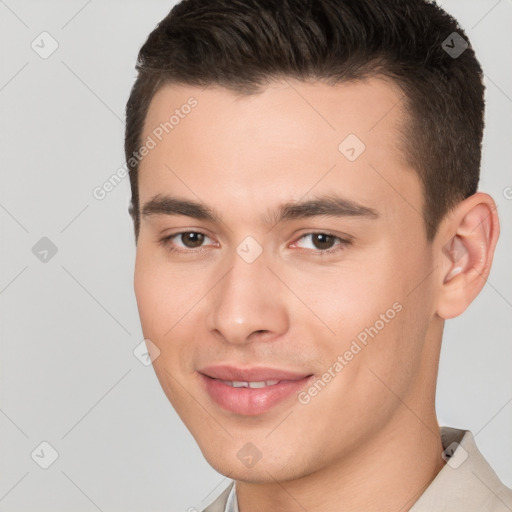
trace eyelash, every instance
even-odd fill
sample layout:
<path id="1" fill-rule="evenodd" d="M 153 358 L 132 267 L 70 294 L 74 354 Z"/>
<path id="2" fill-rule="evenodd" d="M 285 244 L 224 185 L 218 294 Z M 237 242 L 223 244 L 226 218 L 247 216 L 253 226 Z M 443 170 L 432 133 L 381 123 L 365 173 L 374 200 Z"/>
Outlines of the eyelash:
<path id="1" fill-rule="evenodd" d="M 322 250 L 317 250 L 298 248 L 301 250 L 320 256 L 334 253 L 339 251 L 352 244 L 352 240 L 349 238 L 344 239 L 328 231 L 317 231 L 306 233 L 300 236 L 294 244 L 308 236 L 321 234 L 334 237 L 339 243 L 328 249 Z M 205 247 L 200 247 L 196 249 L 179 249 L 172 245 L 171 240 L 174 238 L 188 233 L 201 234 L 208 238 L 210 238 L 207 234 L 199 230 L 195 230 L 191 231 L 184 231 L 172 234 L 161 239 L 159 243 L 169 251 L 175 253 L 195 253 L 204 251 Z"/>

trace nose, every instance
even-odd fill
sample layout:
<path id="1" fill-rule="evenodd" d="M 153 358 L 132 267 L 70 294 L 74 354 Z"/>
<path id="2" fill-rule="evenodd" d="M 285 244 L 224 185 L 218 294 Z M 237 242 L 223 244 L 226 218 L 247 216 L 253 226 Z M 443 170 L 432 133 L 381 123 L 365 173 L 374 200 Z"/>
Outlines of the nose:
<path id="1" fill-rule="evenodd" d="M 271 340 L 286 332 L 289 327 L 289 317 L 286 305 L 284 293 L 279 281 L 267 267 L 266 259 L 262 255 L 255 261 L 248 263 L 235 254 L 232 262 L 232 266 L 230 270 L 211 292 L 207 318 L 207 324 L 208 330 L 225 341 L 232 344 L 248 344 L 256 339 L 265 340 Z"/>

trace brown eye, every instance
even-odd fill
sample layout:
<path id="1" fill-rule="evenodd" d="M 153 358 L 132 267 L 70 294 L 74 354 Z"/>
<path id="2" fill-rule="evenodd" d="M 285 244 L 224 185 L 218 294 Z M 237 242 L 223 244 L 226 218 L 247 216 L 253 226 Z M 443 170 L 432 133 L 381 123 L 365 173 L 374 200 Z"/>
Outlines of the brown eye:
<path id="1" fill-rule="evenodd" d="M 204 233 L 194 232 L 188 232 L 180 234 L 181 241 L 184 246 L 188 248 L 195 248 L 199 247 L 203 244 L 205 237 Z"/>
<path id="2" fill-rule="evenodd" d="M 322 250 L 329 249 L 334 246 L 334 243 L 337 237 L 328 234 L 322 233 L 315 233 L 311 235 L 313 244 L 317 249 Z"/>
<path id="3" fill-rule="evenodd" d="M 352 244 L 351 236 L 344 238 L 325 232 L 311 232 L 302 236 L 294 245 L 303 249 L 309 249 L 314 254 L 320 255 L 325 254 L 329 254 L 339 250 L 343 250 Z"/>
<path id="4" fill-rule="evenodd" d="M 183 231 L 165 237 L 160 240 L 159 243 L 168 250 L 172 252 L 195 254 L 208 249 L 214 246 L 218 246 L 215 241 L 204 233 L 196 231 Z"/>

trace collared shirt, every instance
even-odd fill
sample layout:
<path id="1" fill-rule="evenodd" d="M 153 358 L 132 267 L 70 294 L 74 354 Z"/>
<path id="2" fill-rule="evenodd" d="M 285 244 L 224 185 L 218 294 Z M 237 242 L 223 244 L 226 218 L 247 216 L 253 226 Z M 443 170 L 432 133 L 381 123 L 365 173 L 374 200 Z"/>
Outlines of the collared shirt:
<path id="1" fill-rule="evenodd" d="M 239 512 L 238 503 L 236 493 L 236 482 L 234 482 L 228 495 L 226 503 L 224 512 Z"/>
<path id="2" fill-rule="evenodd" d="M 471 432 L 442 426 L 440 430 L 443 449 L 443 458 L 448 461 L 408 512 L 512 512 L 512 491 L 501 482 L 478 449 Z M 239 512 L 236 494 L 236 485 L 233 481 L 210 506 L 206 507 L 203 512 Z"/>

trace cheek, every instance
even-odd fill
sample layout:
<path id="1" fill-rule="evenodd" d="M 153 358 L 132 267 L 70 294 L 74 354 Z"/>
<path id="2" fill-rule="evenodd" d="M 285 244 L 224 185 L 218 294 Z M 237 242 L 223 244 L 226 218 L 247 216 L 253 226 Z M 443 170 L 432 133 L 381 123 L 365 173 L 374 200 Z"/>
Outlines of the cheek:
<path id="1" fill-rule="evenodd" d="M 139 313 L 144 334 L 154 338 L 158 342 L 162 342 L 171 335 L 172 329 L 187 313 L 201 296 L 201 280 L 190 275 L 185 270 L 178 267 L 174 268 L 166 261 L 165 254 L 155 253 L 143 247 L 138 247 L 135 265 L 134 287 Z"/>
<path id="2" fill-rule="evenodd" d="M 148 247 L 138 246 L 135 265 L 134 286 L 142 330 L 145 338 L 149 338 L 160 350 L 160 356 L 152 363 L 163 388 L 175 388 L 172 377 L 166 374 L 166 370 L 173 375 L 191 372 L 197 347 L 192 340 L 197 337 L 198 319 L 206 302 L 205 297 L 210 283 L 200 271 L 186 265 L 171 265 L 164 251 L 155 251 Z"/>
<path id="3" fill-rule="evenodd" d="M 158 273 L 145 253 L 139 246 L 137 250 L 135 266 L 134 283 L 134 289 L 143 332 L 145 337 L 153 340 L 158 337 L 157 334 L 160 331 L 159 324 L 163 320 L 158 307 L 159 305 L 163 306 L 163 286 L 161 281 L 156 278 Z"/>
<path id="4" fill-rule="evenodd" d="M 290 277 L 290 281 L 294 283 L 294 291 L 304 304 L 313 312 L 317 319 L 312 315 L 307 315 L 316 325 L 328 328 L 331 341 L 334 337 L 340 341 L 351 339 L 376 323 L 381 324 L 380 316 L 389 311 L 388 317 L 395 318 L 393 304 L 403 299 L 400 284 L 400 277 L 396 276 L 385 254 L 381 251 L 376 261 L 370 261 L 369 257 L 351 260 L 347 259 L 337 268 L 317 270 L 313 273 L 301 273 Z M 304 322 L 304 314 L 301 319 L 297 318 L 299 324 Z"/>
<path id="5" fill-rule="evenodd" d="M 315 315 L 304 315 L 303 307 L 294 310 L 292 324 L 300 325 L 309 330 L 308 334 L 311 339 L 315 339 L 315 352 L 327 368 L 341 356 L 351 368 L 360 367 L 362 374 L 351 374 L 351 378 L 376 380 L 367 367 L 378 368 L 387 375 L 392 376 L 394 369 L 399 369 L 404 375 L 405 370 L 417 366 L 422 348 L 422 343 L 428 319 L 429 291 L 423 286 L 411 293 L 417 282 L 425 277 L 421 274 L 429 265 L 423 258 L 413 258 L 409 262 L 401 260 L 394 244 L 389 244 L 360 257 L 347 258 L 342 266 L 309 274 L 304 272 L 293 281 L 290 275 L 290 281 L 295 283 L 294 290 Z"/>
<path id="6" fill-rule="evenodd" d="M 163 264 L 154 253 L 139 245 L 137 249 L 134 277 L 134 287 L 143 334 L 145 339 L 149 339 L 158 347 L 159 353 L 152 363 L 153 368 L 162 388 L 173 407 L 177 408 L 184 399 L 180 393 L 180 386 L 176 383 L 182 379 L 181 375 L 182 367 L 186 361 L 186 345 L 187 333 L 182 331 L 187 323 L 179 320 L 186 317 L 187 303 L 182 294 L 176 292 L 184 284 L 177 280 L 179 273 L 171 274 L 169 270 L 169 265 Z"/>

